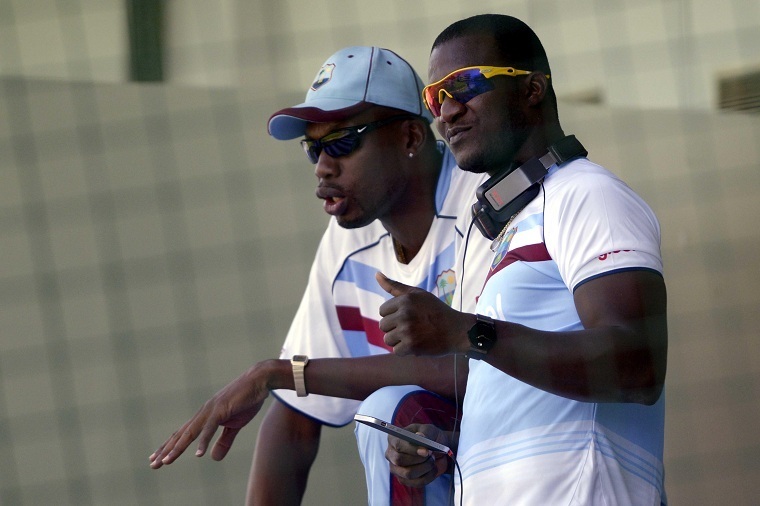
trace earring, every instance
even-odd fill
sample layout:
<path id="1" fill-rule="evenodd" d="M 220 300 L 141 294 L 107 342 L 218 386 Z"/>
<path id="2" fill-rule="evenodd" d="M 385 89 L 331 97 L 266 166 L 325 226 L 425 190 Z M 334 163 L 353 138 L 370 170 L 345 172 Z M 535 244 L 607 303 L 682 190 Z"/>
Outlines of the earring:
<path id="1" fill-rule="evenodd" d="M 408 152 L 408 157 L 411 158 L 413 158 L 414 154 L 410 152 L 409 154 Z"/>

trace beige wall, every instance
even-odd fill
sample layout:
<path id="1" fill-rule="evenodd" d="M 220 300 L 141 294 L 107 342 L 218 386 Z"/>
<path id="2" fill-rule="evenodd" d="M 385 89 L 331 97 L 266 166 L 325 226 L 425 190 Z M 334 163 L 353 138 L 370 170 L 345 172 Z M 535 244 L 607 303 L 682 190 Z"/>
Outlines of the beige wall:
<path id="1" fill-rule="evenodd" d="M 315 247 L 327 220 L 313 196 L 313 173 L 296 144 L 268 139 L 264 124 L 271 111 L 299 100 L 322 61 L 339 46 L 356 43 L 385 45 L 408 57 L 423 74 L 430 41 L 447 23 L 472 12 L 451 2 L 386 3 L 384 8 L 366 12 L 354 2 L 236 2 L 236 83 L 222 87 L 93 83 L 96 79 L 20 79 L 8 70 L 10 39 L 25 47 L 25 27 L 8 32 L 8 16 L 1 16 L 0 97 L 0 504 L 241 504 L 258 422 L 242 433 L 229 457 L 221 463 L 189 457 L 159 472 L 149 470 L 146 457 L 210 395 L 257 359 L 276 355 L 301 294 Z M 625 62 L 676 49 L 700 54 L 722 47 L 725 65 L 754 59 L 758 6 L 737 0 L 723 4 L 713 26 L 704 21 L 707 2 L 640 2 L 638 8 L 614 8 L 615 2 L 579 2 L 577 11 L 565 13 L 565 2 L 487 2 L 532 22 L 544 39 L 567 94 L 587 86 L 577 69 L 583 67 L 606 92 L 608 106 L 596 107 L 560 104 L 566 131 L 576 133 L 596 159 L 623 177 L 651 203 L 661 220 L 669 297 L 671 341 L 667 390 L 666 481 L 671 504 L 753 504 L 758 496 L 760 355 L 757 336 L 760 276 L 760 200 L 760 117 L 709 112 L 709 82 L 681 78 L 699 74 L 715 61 L 704 55 L 694 67 L 677 58 L 660 62 L 662 91 L 674 100 L 647 106 L 649 80 L 639 75 L 634 89 L 623 88 Z M 364 500 L 363 479 L 350 428 L 326 429 L 318 464 L 310 481 L 306 504 L 361 504 Z M 688 48 L 663 34 L 686 34 L 683 11 L 705 32 Z M 48 24 L 99 12 L 84 0 L 79 11 L 56 12 Z M 22 20 L 27 2 L 0 0 Z"/>
<path id="2" fill-rule="evenodd" d="M 430 43 L 445 26 L 461 17 L 484 12 L 507 13 L 527 21 L 540 35 L 550 56 L 559 97 L 597 96 L 614 107 L 715 109 L 717 101 L 717 77 L 760 66 L 760 4 L 754 0 L 638 0 L 634 2 L 595 0 L 481 0 L 469 3 L 458 0 L 382 0 L 370 3 L 347 0 L 183 0 L 165 2 L 165 71 L 170 84 L 210 87 L 242 87 L 270 95 L 272 88 L 302 95 L 321 62 L 336 50 L 348 45 L 377 45 L 394 49 L 408 59 L 425 76 Z M 0 0 L 0 76 L 117 83 L 126 80 L 128 58 L 126 4 L 123 0 Z"/>

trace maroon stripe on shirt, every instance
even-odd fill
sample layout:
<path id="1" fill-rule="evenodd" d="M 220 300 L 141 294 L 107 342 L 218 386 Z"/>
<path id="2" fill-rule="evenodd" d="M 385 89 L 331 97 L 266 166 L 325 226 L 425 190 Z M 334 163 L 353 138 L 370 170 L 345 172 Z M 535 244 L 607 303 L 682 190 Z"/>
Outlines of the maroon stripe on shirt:
<path id="1" fill-rule="evenodd" d="M 494 275 L 509 265 L 517 261 L 532 262 L 547 261 L 552 259 L 544 243 L 541 243 L 533 244 L 516 248 L 508 252 L 502 260 L 495 266 L 491 268 L 486 280 L 486 282 Z"/>
<path id="2" fill-rule="evenodd" d="M 384 341 L 384 334 L 379 328 L 379 322 L 363 316 L 359 308 L 351 306 L 336 306 L 338 319 L 342 330 L 347 331 L 354 331 L 365 332 L 369 343 L 392 352 L 392 348 L 386 345 Z"/>

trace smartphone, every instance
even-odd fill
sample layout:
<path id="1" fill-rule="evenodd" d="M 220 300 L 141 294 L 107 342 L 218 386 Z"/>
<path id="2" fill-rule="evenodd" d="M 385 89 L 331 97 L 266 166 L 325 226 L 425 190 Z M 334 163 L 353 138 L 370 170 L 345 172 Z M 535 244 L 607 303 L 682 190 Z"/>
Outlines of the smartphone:
<path id="1" fill-rule="evenodd" d="M 452 456 L 453 454 L 449 447 L 425 437 L 371 416 L 359 414 L 354 415 L 355 421 L 359 422 L 382 431 L 400 438 L 411 443 L 428 449 L 433 451 L 442 452 Z"/>

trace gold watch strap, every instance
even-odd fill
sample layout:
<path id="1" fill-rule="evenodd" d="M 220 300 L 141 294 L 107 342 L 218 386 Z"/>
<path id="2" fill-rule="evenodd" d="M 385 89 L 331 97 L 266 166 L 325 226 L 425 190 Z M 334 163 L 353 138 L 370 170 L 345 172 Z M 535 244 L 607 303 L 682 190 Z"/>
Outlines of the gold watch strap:
<path id="1" fill-rule="evenodd" d="M 308 395 L 305 384 L 305 369 L 309 359 L 306 355 L 294 355 L 291 360 L 295 389 L 298 397 L 304 397 Z"/>

